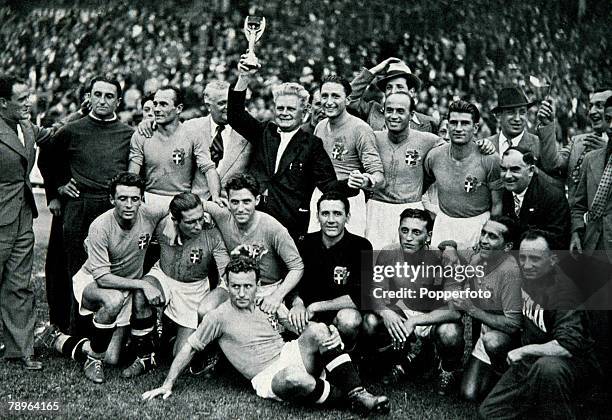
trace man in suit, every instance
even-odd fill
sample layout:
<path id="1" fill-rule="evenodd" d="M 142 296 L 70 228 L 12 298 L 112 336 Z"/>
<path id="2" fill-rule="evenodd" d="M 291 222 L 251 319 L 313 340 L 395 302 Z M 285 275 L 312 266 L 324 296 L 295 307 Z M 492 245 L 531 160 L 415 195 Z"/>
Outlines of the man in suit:
<path id="1" fill-rule="evenodd" d="M 376 86 L 387 96 L 393 93 L 406 92 L 415 100 L 422 83 L 419 78 L 411 72 L 410 68 L 401 60 L 392 57 L 383 61 L 370 69 L 365 69 L 351 82 L 352 92 L 349 96 L 347 108 L 353 113 L 365 121 L 376 131 L 381 131 L 386 129 L 383 107 L 382 103 L 375 101 L 366 101 L 362 98 L 366 90 L 376 77 L 382 74 L 382 78 L 376 82 Z M 410 123 L 411 129 L 437 134 L 437 124 L 434 118 L 418 112 L 413 112 Z"/>
<path id="2" fill-rule="evenodd" d="M 228 104 L 228 120 L 232 127 L 246 138 L 251 143 L 253 148 L 249 171 L 261 184 L 263 193 L 258 209 L 271 215 L 286 227 L 294 240 L 298 240 L 307 230 L 309 218 L 309 205 L 315 186 L 325 193 L 336 188 L 346 195 L 357 193 L 356 189 L 351 193 L 347 183 L 338 181 L 331 161 L 320 139 L 300 129 L 310 94 L 300 85 L 295 83 L 283 83 L 274 93 L 274 122 L 259 122 L 245 110 L 245 102 L 246 90 L 251 79 L 260 66 L 250 67 L 246 65 L 243 57 L 239 64 L 239 79 L 229 91 Z"/>
<path id="3" fill-rule="evenodd" d="M 221 80 L 212 80 L 204 88 L 204 102 L 210 112 L 209 116 L 189 120 L 184 123 L 185 127 L 196 130 L 210 150 L 212 159 L 216 166 L 222 185 L 235 174 L 246 172 L 250 159 L 252 146 L 248 141 L 228 124 L 227 110 L 229 83 Z M 206 199 L 210 192 L 205 178 L 200 174 L 196 173 L 191 191 Z"/>
<path id="4" fill-rule="evenodd" d="M 555 249 L 566 250 L 569 244 L 570 220 L 570 212 L 568 203 L 562 190 L 555 188 L 549 176 L 542 172 L 537 172 L 535 166 L 535 159 L 533 153 L 521 145 L 511 147 L 504 152 L 501 162 L 501 176 L 505 190 L 502 201 L 504 215 L 519 218 L 520 234 L 532 229 L 540 229 L 549 232 L 554 240 L 552 245 Z"/>
<path id="5" fill-rule="evenodd" d="M 574 200 L 575 191 L 580 180 L 580 170 L 586 154 L 590 151 L 598 149 L 605 148 L 609 138 L 606 133 L 606 129 L 607 125 L 604 119 L 604 107 L 606 100 L 612 96 L 612 89 L 607 88 L 605 89 L 600 89 L 591 94 L 589 100 L 589 110 L 588 115 L 591 122 L 592 132 L 585 133 L 572 137 L 569 149 L 565 147 L 553 155 L 553 160 L 550 164 L 559 174 L 566 183 L 568 191 L 568 198 L 571 206 Z M 546 112 L 544 117 L 549 125 L 553 126 L 554 132 L 554 108 L 547 109 L 543 106 L 538 113 L 538 117 L 541 121 L 540 112 Z M 556 147 L 554 140 L 554 136 L 543 136 L 541 139 L 543 148 L 550 148 L 549 143 L 552 143 Z"/>
<path id="6" fill-rule="evenodd" d="M 537 166 L 553 177 L 558 177 L 555 163 L 557 151 L 555 138 L 554 119 L 540 119 L 537 136 L 527 132 L 527 117 L 529 108 L 533 106 L 535 102 L 530 102 L 523 91 L 518 87 L 513 86 L 502 88 L 498 93 L 498 105 L 491 110 L 498 120 L 501 130 L 500 132 L 487 138 L 493 145 L 501 157 L 508 148 L 519 145 L 533 153 Z M 551 107 L 551 103 L 544 101 L 542 106 Z M 538 112 L 538 118 L 542 118 L 542 114 Z"/>
<path id="7" fill-rule="evenodd" d="M 31 104 L 29 100 L 30 92 L 25 82 L 13 77 L 0 75 L 0 195 L 2 199 L 0 203 L 0 319 L 4 326 L 3 336 L 6 349 L 4 357 L 8 359 L 18 359 L 27 370 L 42 370 L 42 363 L 34 359 L 33 350 L 35 319 L 35 302 L 31 279 L 34 241 L 33 218 L 38 215 L 29 177 L 35 161 L 35 142 L 42 143 L 50 139 L 55 130 L 37 127 L 29 121 Z"/>

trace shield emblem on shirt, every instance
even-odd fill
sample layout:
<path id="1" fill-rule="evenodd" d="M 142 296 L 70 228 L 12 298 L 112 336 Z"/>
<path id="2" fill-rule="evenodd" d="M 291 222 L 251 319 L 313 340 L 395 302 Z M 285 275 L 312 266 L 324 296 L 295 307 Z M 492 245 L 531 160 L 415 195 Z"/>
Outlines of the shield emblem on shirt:
<path id="1" fill-rule="evenodd" d="M 151 236 L 149 233 L 144 233 L 139 236 L 138 244 L 138 248 L 142 250 L 142 249 L 146 248 L 150 240 Z"/>
<path id="2" fill-rule="evenodd" d="M 334 269 L 333 279 L 334 277 L 334 283 L 338 285 L 345 285 L 347 282 L 350 273 L 347 268 L 347 267 L 336 266 Z"/>
<path id="3" fill-rule="evenodd" d="M 464 185 L 464 190 L 468 193 L 470 193 L 474 191 L 478 185 L 478 181 L 476 177 L 469 175 L 465 178 Z"/>
<path id="4" fill-rule="evenodd" d="M 420 160 L 420 156 L 418 151 L 413 149 L 414 150 L 406 150 L 405 161 L 406 164 L 410 166 L 416 166 Z"/>
<path id="5" fill-rule="evenodd" d="M 177 165 L 184 165 L 185 161 L 185 150 L 182 148 L 178 149 L 175 149 L 172 154 L 172 158 L 173 162 Z"/>
<path id="6" fill-rule="evenodd" d="M 332 150 L 331 155 L 334 160 L 342 161 L 343 159 L 343 154 L 344 156 L 347 152 L 343 143 L 339 142 L 336 142 L 333 147 Z"/>
<path id="7" fill-rule="evenodd" d="M 201 263 L 203 254 L 203 250 L 201 249 L 191 249 L 190 254 L 190 262 L 193 264 L 197 264 Z"/>

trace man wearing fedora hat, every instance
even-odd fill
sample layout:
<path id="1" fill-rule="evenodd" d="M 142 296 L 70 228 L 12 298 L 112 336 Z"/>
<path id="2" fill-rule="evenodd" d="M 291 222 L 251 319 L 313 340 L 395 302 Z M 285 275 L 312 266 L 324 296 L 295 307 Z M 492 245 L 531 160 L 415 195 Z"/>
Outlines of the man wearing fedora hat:
<path id="1" fill-rule="evenodd" d="M 500 132 L 487 138 L 493 145 L 501 157 L 508 148 L 519 146 L 533 153 L 536 160 L 536 165 L 553 177 L 558 179 L 558 175 L 555 171 L 556 151 L 554 124 L 550 124 L 548 120 L 542 120 L 542 114 L 538 113 L 540 123 L 537 136 L 527 131 L 527 119 L 528 111 L 535 103 L 528 100 L 522 89 L 516 86 L 503 87 L 498 93 L 498 104 L 492 110 L 499 122 L 501 130 Z M 545 100 L 541 107 L 548 106 Z"/>
<path id="2" fill-rule="evenodd" d="M 364 120 L 376 131 L 381 131 L 386 129 L 384 114 L 382 104 L 376 101 L 366 101 L 362 98 L 366 90 L 376 77 L 382 74 L 384 76 L 376 82 L 376 86 L 387 96 L 393 93 L 406 92 L 414 99 L 421 86 L 421 80 L 411 72 L 410 68 L 402 61 L 394 57 L 390 57 L 370 69 L 363 68 L 360 74 L 351 82 L 352 92 L 349 96 L 347 108 Z M 415 111 L 411 115 L 410 128 L 415 130 L 429 132 L 437 135 L 437 122 L 431 117 Z"/>

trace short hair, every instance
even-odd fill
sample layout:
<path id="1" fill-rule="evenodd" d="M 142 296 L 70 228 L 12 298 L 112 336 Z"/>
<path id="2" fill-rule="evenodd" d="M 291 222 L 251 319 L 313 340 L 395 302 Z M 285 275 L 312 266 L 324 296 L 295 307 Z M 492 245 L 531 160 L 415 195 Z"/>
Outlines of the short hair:
<path id="1" fill-rule="evenodd" d="M 258 196 L 260 193 L 260 187 L 259 183 L 252 175 L 244 173 L 240 173 L 233 176 L 229 179 L 225 185 L 225 189 L 229 196 L 230 190 L 239 191 L 237 190 L 245 189 L 249 190 L 254 196 Z"/>
<path id="2" fill-rule="evenodd" d="M 140 101 L 141 107 L 141 108 L 144 107 L 145 103 L 149 101 L 153 101 L 154 97 L 154 94 L 152 93 L 147 95 L 142 96 Z"/>
<path id="3" fill-rule="evenodd" d="M 122 98 L 122 88 L 118 80 L 113 76 L 109 74 L 105 75 L 99 75 L 92 78 L 89 85 L 88 92 L 91 93 L 94 85 L 97 82 L 103 82 L 111 84 L 115 86 L 117 91 L 117 98 Z"/>
<path id="4" fill-rule="evenodd" d="M 389 98 L 390 97 L 394 95 L 404 95 L 409 98 L 410 105 L 409 106 L 409 111 L 412 112 L 416 110 L 416 103 L 413 97 L 406 92 L 395 92 L 385 97 L 383 105 L 385 109 L 386 107 L 386 103 Z"/>
<path id="5" fill-rule="evenodd" d="M 608 97 L 604 105 L 604 108 L 612 107 L 612 96 Z"/>
<path id="6" fill-rule="evenodd" d="M 511 150 L 513 150 L 517 151 L 523 155 L 522 159 L 525 164 L 530 165 L 535 165 L 537 160 L 537 159 L 532 151 L 523 146 L 519 145 L 515 146 L 511 146 L 503 153 L 503 157 L 504 156 L 508 155 Z"/>
<path id="7" fill-rule="evenodd" d="M 495 215 L 490 217 L 489 221 L 500 223 L 506 227 L 506 231 L 502 235 L 505 243 L 513 243 L 513 249 L 518 247 L 517 239 L 518 241 L 520 231 L 520 227 L 519 223 L 517 219 L 513 217 L 505 215 Z"/>
<path id="8" fill-rule="evenodd" d="M 352 93 L 352 88 L 349 81 L 346 79 L 340 76 L 336 75 L 330 75 L 323 78 L 321 84 L 321 89 L 325 83 L 333 83 L 340 84 L 343 88 L 347 97 Z"/>
<path id="9" fill-rule="evenodd" d="M 166 86 L 161 87 L 156 91 L 158 92 L 160 91 L 171 90 L 173 91 L 175 95 L 174 100 L 174 105 L 177 106 L 183 104 L 184 104 L 184 95 L 182 89 L 176 86 L 172 85 L 168 85 Z"/>
<path id="10" fill-rule="evenodd" d="M 226 81 L 215 79 L 207 83 L 204 89 L 204 97 L 205 101 L 211 97 L 213 91 L 227 91 L 231 85 Z"/>
<path id="11" fill-rule="evenodd" d="M 246 255 L 242 254 L 235 255 L 231 255 L 230 260 L 225 269 L 224 274 L 227 283 L 229 284 L 229 273 L 240 273 L 242 272 L 247 273 L 253 271 L 256 276 L 256 281 L 259 282 L 260 270 L 259 265 L 256 259 Z"/>
<path id="12" fill-rule="evenodd" d="M 478 123 L 480 120 L 480 113 L 477 107 L 473 104 L 469 102 L 462 100 L 458 100 L 451 103 L 449 107 L 449 117 L 452 112 L 464 113 L 468 113 L 472 115 L 472 119 L 473 123 Z"/>
<path id="13" fill-rule="evenodd" d="M 312 105 L 315 95 L 318 91 L 320 94 L 321 87 L 317 85 L 316 85 L 310 89 L 309 92 L 310 97 L 309 98 L 309 104 L 311 104 Z"/>
<path id="14" fill-rule="evenodd" d="M 529 229 L 521 235 L 520 242 L 522 242 L 525 240 L 530 240 L 532 241 L 541 238 L 545 240 L 550 251 L 554 250 L 555 242 L 553 235 L 549 232 L 541 229 L 531 228 L 533 229 Z"/>
<path id="15" fill-rule="evenodd" d="M 399 218 L 400 225 L 403 219 L 409 218 L 413 218 L 421 220 L 426 222 L 426 228 L 428 232 L 431 232 L 433 228 L 433 220 L 428 212 L 424 210 L 411 208 L 406 208 L 408 209 L 403 210 Z"/>
<path id="16" fill-rule="evenodd" d="M 0 75 L 0 98 L 3 98 L 9 100 L 12 98 L 13 92 L 13 86 L 17 84 L 27 84 L 23 79 L 10 75 Z"/>
<path id="17" fill-rule="evenodd" d="M 297 97 L 302 108 L 305 109 L 309 103 L 310 95 L 306 89 L 300 84 L 292 82 L 287 82 L 280 85 L 276 86 L 272 89 L 272 93 L 274 102 L 281 96 L 287 96 L 292 95 Z"/>
<path id="18" fill-rule="evenodd" d="M 128 172 L 120 172 L 111 179 L 109 186 L 109 192 L 111 197 L 115 197 L 114 196 L 116 192 L 117 186 L 121 185 L 126 186 L 135 186 L 139 188 L 141 195 L 144 195 L 145 186 L 145 182 L 140 175 Z"/>
<path id="19" fill-rule="evenodd" d="M 326 201 L 341 201 L 344 206 L 345 210 L 345 214 L 349 215 L 350 209 L 350 205 L 349 201 L 345 195 L 337 191 L 332 190 L 325 193 L 321 196 L 317 202 L 317 214 L 320 210 L 320 206 L 321 202 Z"/>
<path id="20" fill-rule="evenodd" d="M 169 205 L 169 210 L 173 218 L 178 221 L 182 221 L 182 212 L 194 209 L 202 205 L 201 199 L 198 195 L 188 192 L 184 192 L 174 196 Z"/>

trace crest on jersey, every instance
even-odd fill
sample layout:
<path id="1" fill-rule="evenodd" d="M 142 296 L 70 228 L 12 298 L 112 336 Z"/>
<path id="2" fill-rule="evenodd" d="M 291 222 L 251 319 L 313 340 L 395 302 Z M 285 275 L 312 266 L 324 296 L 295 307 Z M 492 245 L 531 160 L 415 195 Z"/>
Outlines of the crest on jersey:
<path id="1" fill-rule="evenodd" d="M 278 332 L 280 331 L 280 325 L 276 314 L 268 314 L 267 317 L 268 320 L 273 329 Z"/>
<path id="2" fill-rule="evenodd" d="M 334 269 L 333 279 L 334 277 L 334 283 L 340 285 L 344 285 L 347 283 L 350 272 L 347 267 L 336 266 Z"/>
<path id="3" fill-rule="evenodd" d="M 479 185 L 478 180 L 476 177 L 469 175 L 465 178 L 464 185 L 464 190 L 468 193 L 470 193 L 474 191 L 478 186 Z"/>
<path id="4" fill-rule="evenodd" d="M 190 254 L 190 262 L 193 264 L 200 264 L 202 260 L 203 254 L 203 250 L 201 249 L 191 249 Z"/>
<path id="5" fill-rule="evenodd" d="M 184 148 L 179 148 L 181 149 L 175 149 L 172 154 L 172 158 L 173 162 L 177 165 L 184 165 L 185 163 L 185 152 Z"/>
<path id="6" fill-rule="evenodd" d="M 411 150 L 406 150 L 405 159 L 405 163 L 410 166 L 416 166 L 421 159 L 421 158 L 418 151 L 413 149 Z"/>
<path id="7" fill-rule="evenodd" d="M 345 146 L 344 144 L 340 142 L 336 142 L 333 147 L 331 153 L 332 158 L 335 160 L 342 161 L 344 156 L 348 151 L 345 150 Z"/>
<path id="8" fill-rule="evenodd" d="M 146 248 L 149 243 L 151 236 L 149 233 L 144 233 L 139 236 L 138 244 L 138 248 L 142 250 L 142 249 Z"/>

